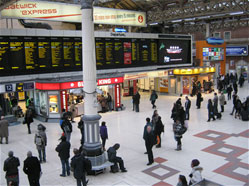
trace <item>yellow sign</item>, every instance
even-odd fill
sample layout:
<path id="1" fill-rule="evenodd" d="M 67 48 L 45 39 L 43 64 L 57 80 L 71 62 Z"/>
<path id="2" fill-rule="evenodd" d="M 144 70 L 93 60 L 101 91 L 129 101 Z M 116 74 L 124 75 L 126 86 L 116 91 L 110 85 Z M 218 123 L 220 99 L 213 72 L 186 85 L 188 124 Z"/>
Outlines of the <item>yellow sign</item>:
<path id="1" fill-rule="evenodd" d="M 215 68 L 213 67 L 205 67 L 207 68 L 202 68 L 186 69 L 174 69 L 173 72 L 174 75 L 191 75 L 198 74 L 207 73 L 211 73 L 215 72 Z"/>
<path id="2" fill-rule="evenodd" d="M 82 13 L 80 5 L 68 4 L 64 3 L 60 3 L 41 1 L 26 1 L 22 0 L 24 1 L 19 1 L 7 7 L 1 11 L 1 16 L 6 18 L 29 19 L 33 19 L 53 21 L 74 22 L 81 22 L 82 18 L 81 13 Z M 104 8 L 98 7 L 93 7 L 93 13 L 94 23 L 97 24 L 125 25 L 130 26 L 146 26 L 146 16 L 145 12 L 131 11 L 127 10 L 115 9 Z"/>

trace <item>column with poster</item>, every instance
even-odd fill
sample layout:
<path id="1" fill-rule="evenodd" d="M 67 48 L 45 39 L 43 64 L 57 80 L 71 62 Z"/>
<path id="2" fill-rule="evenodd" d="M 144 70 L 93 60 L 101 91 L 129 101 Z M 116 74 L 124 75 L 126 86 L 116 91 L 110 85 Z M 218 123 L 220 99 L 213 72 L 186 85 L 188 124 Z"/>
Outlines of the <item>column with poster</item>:
<path id="1" fill-rule="evenodd" d="M 183 89 L 182 90 L 182 94 L 189 94 L 190 90 L 189 92 L 190 86 L 190 77 L 185 76 L 183 77 L 182 78 L 182 85 Z"/>

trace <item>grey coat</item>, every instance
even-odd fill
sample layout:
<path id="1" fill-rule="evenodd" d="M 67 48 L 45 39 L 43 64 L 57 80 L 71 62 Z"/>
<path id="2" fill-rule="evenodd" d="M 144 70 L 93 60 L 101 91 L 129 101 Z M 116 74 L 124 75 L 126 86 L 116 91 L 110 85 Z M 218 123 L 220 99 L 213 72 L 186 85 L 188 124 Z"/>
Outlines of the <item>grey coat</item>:
<path id="1" fill-rule="evenodd" d="M 224 106 L 225 104 L 225 95 L 223 94 L 224 95 L 220 95 L 219 98 L 219 102 L 221 106 Z"/>
<path id="2" fill-rule="evenodd" d="M 0 120 L 0 137 L 8 137 L 9 136 L 8 125 L 8 121 L 3 119 L 4 120 Z"/>
<path id="3" fill-rule="evenodd" d="M 37 130 L 39 131 L 35 134 L 34 140 L 34 144 L 35 142 L 36 136 L 39 135 L 42 137 L 43 144 L 41 145 L 36 145 L 37 149 L 37 150 L 41 150 L 44 149 L 47 144 L 47 139 L 45 131 L 41 130 Z"/>

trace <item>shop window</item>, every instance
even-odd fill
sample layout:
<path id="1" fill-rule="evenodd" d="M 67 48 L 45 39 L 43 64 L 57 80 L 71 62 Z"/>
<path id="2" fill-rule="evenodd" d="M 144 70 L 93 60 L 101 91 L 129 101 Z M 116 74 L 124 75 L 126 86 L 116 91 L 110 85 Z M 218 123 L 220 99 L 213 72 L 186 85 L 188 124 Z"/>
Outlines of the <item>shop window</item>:
<path id="1" fill-rule="evenodd" d="M 226 31 L 225 33 L 224 31 L 224 39 L 226 40 L 230 40 L 231 38 L 231 32 L 230 31 Z"/>
<path id="2" fill-rule="evenodd" d="M 58 96 L 56 95 L 49 95 L 49 112 L 52 113 L 58 113 L 59 110 L 58 105 Z"/>
<path id="3" fill-rule="evenodd" d="M 213 36 L 216 38 L 220 38 L 221 36 L 220 32 L 216 32 L 212 34 L 214 35 Z"/>
<path id="4" fill-rule="evenodd" d="M 40 110 L 41 111 L 37 112 L 44 116 L 47 116 L 47 96 L 46 92 L 39 92 L 39 96 L 38 100 L 39 102 Z"/>

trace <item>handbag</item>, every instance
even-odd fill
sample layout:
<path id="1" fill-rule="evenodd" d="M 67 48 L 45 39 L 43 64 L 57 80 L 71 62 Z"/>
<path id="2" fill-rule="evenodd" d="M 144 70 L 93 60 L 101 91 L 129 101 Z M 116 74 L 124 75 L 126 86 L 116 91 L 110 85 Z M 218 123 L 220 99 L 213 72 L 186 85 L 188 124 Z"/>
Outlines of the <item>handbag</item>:
<path id="1" fill-rule="evenodd" d="M 228 104 L 226 103 L 228 102 L 224 101 L 224 105 Z"/>

